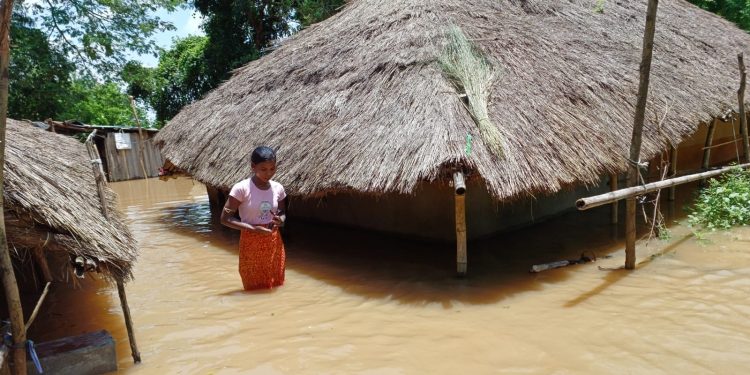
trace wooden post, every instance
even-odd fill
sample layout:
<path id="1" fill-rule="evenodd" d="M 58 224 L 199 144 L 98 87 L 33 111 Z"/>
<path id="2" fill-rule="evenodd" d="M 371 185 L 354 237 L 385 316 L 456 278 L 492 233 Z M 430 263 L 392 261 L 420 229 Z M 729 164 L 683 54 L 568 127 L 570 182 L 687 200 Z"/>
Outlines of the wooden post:
<path id="1" fill-rule="evenodd" d="M 708 127 L 705 144 L 703 150 L 704 150 L 701 167 L 704 171 L 709 169 L 710 163 L 710 159 L 713 140 L 715 132 L 716 124 L 716 119 L 713 119 L 710 123 Z M 703 186 L 705 185 L 705 180 L 701 180 L 700 185 Z"/>
<path id="2" fill-rule="evenodd" d="M 457 272 L 459 276 L 465 276 L 467 269 L 467 240 L 466 231 L 465 208 L 465 193 L 466 189 L 464 176 L 462 172 L 456 172 L 453 174 L 453 178 L 455 193 L 455 222 L 456 230 L 457 252 Z"/>
<path id="3" fill-rule="evenodd" d="M 673 145 L 670 145 L 670 150 L 669 154 L 670 158 L 669 167 L 669 174 L 670 178 L 676 177 L 677 173 L 677 147 Z M 668 199 L 670 201 L 674 201 L 676 193 L 676 187 L 672 186 L 669 190 Z"/>
<path id="4" fill-rule="evenodd" d="M 710 122 L 707 133 L 702 161 L 702 169 L 707 170 L 710 165 L 710 160 L 712 145 L 716 127 L 716 121 L 715 119 Z"/>
<path id="5" fill-rule="evenodd" d="M 744 103 L 744 95 L 746 83 L 746 71 L 742 53 L 738 53 L 738 62 L 740 74 L 740 85 L 738 92 L 739 111 L 741 132 L 743 139 L 743 149 L 744 159 L 745 163 L 750 162 L 750 144 L 748 136 L 747 121 Z"/>
<path id="6" fill-rule="evenodd" d="M 13 351 L 14 373 L 26 375 L 26 352 L 25 348 L 26 334 L 24 327 L 24 320 L 18 287 L 7 242 L 7 238 L 4 217 L 4 203 L 2 191 L 0 191 L 0 270 L 11 322 L 11 329 L 14 347 Z M 0 189 L 2 189 L 4 182 L 5 148 L 6 140 L 6 122 L 8 106 L 9 66 L 10 49 L 9 44 L 9 28 L 12 14 L 13 0 L 0 1 L 0 144 Z"/>
<path id="7" fill-rule="evenodd" d="M 620 202 L 616 201 L 611 204 L 611 224 L 618 224 L 618 213 L 619 203 Z M 610 173 L 610 191 L 614 191 L 618 190 L 618 175 L 615 173 Z"/>
<path id="8" fill-rule="evenodd" d="M 148 180 L 149 176 L 145 166 L 144 141 L 140 119 L 138 117 L 135 102 L 133 96 L 129 96 L 131 106 L 136 124 L 137 124 L 139 137 L 139 150 L 140 162 L 144 176 L 142 177 Z"/>
<path id="9" fill-rule="evenodd" d="M 642 140 L 642 136 L 648 92 L 655 29 L 658 0 L 649 0 L 647 9 L 646 22 L 643 40 L 642 58 L 639 70 L 640 74 L 639 87 L 634 118 L 634 124 L 630 148 L 628 175 L 628 187 L 635 187 L 638 183 L 639 165 L 638 165 Z M 635 196 L 626 199 L 626 252 L 625 269 L 635 269 L 636 210 Z"/>
<path id="10" fill-rule="evenodd" d="M 37 264 L 38 264 L 42 271 L 43 276 L 46 282 L 50 282 L 53 281 L 52 273 L 51 273 L 44 251 L 43 247 L 38 247 L 33 250 L 33 255 Z"/>
<path id="11" fill-rule="evenodd" d="M 105 180 L 101 162 L 96 146 L 93 142 L 93 138 L 96 132 L 96 130 L 88 136 L 85 143 L 90 157 L 92 161 L 92 166 L 97 184 L 98 193 L 100 201 L 101 211 L 106 220 L 110 220 L 106 203 L 105 186 L 106 180 Z M 117 279 L 117 288 L 125 321 L 134 363 L 141 363 L 140 354 L 138 350 L 134 334 L 133 325 L 127 300 L 124 285 L 122 280 Z"/>
<path id="12" fill-rule="evenodd" d="M 30 316 L 28 321 L 25 326 L 25 330 L 28 330 L 38 314 L 43 303 L 49 291 L 50 285 L 51 287 L 51 281 L 47 281 L 44 290 Z"/>
<path id="13" fill-rule="evenodd" d="M 131 354 L 135 363 L 140 363 L 141 359 L 139 351 L 137 347 L 136 340 L 134 334 L 134 329 L 127 300 L 125 289 L 122 280 L 117 280 L 117 285 L 118 293 L 120 300 L 125 320 L 131 350 Z"/>

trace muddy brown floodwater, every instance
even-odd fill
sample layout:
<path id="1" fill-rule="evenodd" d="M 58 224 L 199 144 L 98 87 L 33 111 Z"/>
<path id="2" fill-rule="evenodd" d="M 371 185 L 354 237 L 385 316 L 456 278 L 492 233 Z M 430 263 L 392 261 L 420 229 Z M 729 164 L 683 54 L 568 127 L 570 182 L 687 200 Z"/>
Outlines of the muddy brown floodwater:
<path id="1" fill-rule="evenodd" d="M 36 341 L 105 328 L 116 337 L 120 372 L 138 374 L 336 374 L 515 373 L 534 374 L 573 373 L 620 374 L 745 373 L 750 365 L 750 227 L 712 234 L 704 240 L 695 239 L 686 227 L 674 225 L 671 239 L 639 242 L 638 267 L 634 272 L 598 269 L 624 264 L 621 238 L 608 223 L 608 209 L 574 212 L 532 227 L 470 244 L 468 278 L 454 278 L 455 253 L 451 244 L 428 244 L 336 227 L 292 222 L 287 233 L 287 285 L 270 292 L 243 293 L 237 269 L 236 236 L 211 226 L 205 187 L 187 178 L 167 181 L 145 180 L 113 183 L 142 251 L 135 269 L 135 279 L 127 288 L 143 363 L 133 366 L 116 291 L 88 278 L 78 290 L 58 286 L 45 308 L 47 319 L 31 333 Z M 527 272 L 532 264 L 578 257 L 583 252 L 596 252 L 600 261 L 533 274 Z"/>

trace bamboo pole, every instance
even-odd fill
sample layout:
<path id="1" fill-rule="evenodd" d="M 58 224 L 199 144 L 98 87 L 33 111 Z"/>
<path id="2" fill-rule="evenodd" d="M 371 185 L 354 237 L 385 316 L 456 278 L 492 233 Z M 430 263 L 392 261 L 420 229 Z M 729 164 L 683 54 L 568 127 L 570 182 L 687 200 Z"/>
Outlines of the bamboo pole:
<path id="1" fill-rule="evenodd" d="M 712 145 L 716 127 L 716 121 L 714 118 L 709 125 L 706 138 L 705 145 L 703 149 L 704 151 L 702 161 L 702 169 L 707 170 L 710 164 L 710 160 Z"/>
<path id="2" fill-rule="evenodd" d="M 86 144 L 89 155 L 92 159 L 92 166 L 96 178 L 97 186 L 101 207 L 101 211 L 106 220 L 109 220 L 109 216 L 106 201 L 106 197 L 104 187 L 105 181 L 99 154 L 92 140 L 96 130 L 87 137 Z M 134 333 L 133 325 L 123 282 L 117 279 L 117 288 L 126 325 L 131 350 L 131 354 L 135 363 L 141 363 L 140 354 L 138 350 Z"/>
<path id="3" fill-rule="evenodd" d="M 669 170 L 669 174 L 670 178 L 676 177 L 677 173 L 677 158 L 678 154 L 677 147 L 673 145 L 670 145 L 670 149 L 669 156 L 670 154 Z M 672 186 L 669 191 L 668 198 L 669 201 L 674 201 L 676 194 L 676 187 Z"/>
<path id="4" fill-rule="evenodd" d="M 15 374 L 27 374 L 25 349 L 26 335 L 22 307 L 16 279 L 13 268 L 8 245 L 4 217 L 4 203 L 2 191 L 0 194 L 0 269 L 11 322 L 11 328 L 14 347 L 13 352 L 14 370 Z M 0 1 L 0 118 L 0 189 L 4 186 L 5 147 L 6 141 L 6 124 L 8 105 L 10 43 L 9 38 L 9 30 L 12 14 L 13 0 Z"/>
<path id="5" fill-rule="evenodd" d="M 648 92 L 655 29 L 658 0 L 649 0 L 648 4 L 643 42 L 642 57 L 639 70 L 640 76 L 633 130 L 630 148 L 630 163 L 628 171 L 628 187 L 635 187 L 638 182 L 638 165 L 642 140 L 642 136 Z M 636 208 L 635 196 L 626 199 L 626 252 L 625 269 L 635 269 Z"/>
<path id="6" fill-rule="evenodd" d="M 127 330 L 131 349 L 131 354 L 135 363 L 140 363 L 141 359 L 139 351 L 137 347 L 136 340 L 134 334 L 134 329 L 130 312 L 129 306 L 127 301 L 126 292 L 122 280 L 117 280 L 117 285 L 118 293 L 125 320 Z"/>
<path id="7" fill-rule="evenodd" d="M 716 127 L 716 119 L 713 119 L 709 125 L 707 132 L 706 138 L 705 145 L 703 149 L 704 151 L 701 166 L 702 170 L 708 170 L 710 164 L 710 160 L 712 145 Z M 706 183 L 703 179 L 700 183 L 701 187 Z"/>
<path id="8" fill-rule="evenodd" d="M 457 272 L 459 276 L 464 276 L 467 272 L 467 240 L 466 231 L 465 208 L 465 193 L 466 189 L 464 176 L 462 172 L 456 172 L 453 174 L 453 178 L 455 193 L 455 219 L 457 250 Z"/>
<path id="9" fill-rule="evenodd" d="M 28 330 L 34 321 L 39 312 L 40 309 L 49 291 L 50 285 L 51 287 L 51 282 L 48 281 L 46 284 L 42 294 L 37 302 L 33 311 L 32 312 L 28 321 L 25 325 L 25 330 Z"/>
<path id="10" fill-rule="evenodd" d="M 144 141 L 140 119 L 138 117 L 136 108 L 134 98 L 133 96 L 129 96 L 131 107 L 134 117 L 136 123 L 138 127 L 139 141 L 139 154 L 140 158 L 139 158 L 143 174 L 143 178 L 145 179 L 149 178 L 149 176 L 145 166 Z"/>
<path id="11" fill-rule="evenodd" d="M 621 189 L 617 191 L 598 195 L 579 199 L 576 203 L 577 210 L 586 210 L 613 202 L 622 199 L 626 199 L 658 190 L 715 176 L 725 173 L 735 168 L 750 168 L 750 163 L 742 164 L 741 165 L 726 167 L 720 169 L 692 174 L 663 180 L 643 185 Z"/>
<path id="12" fill-rule="evenodd" d="M 750 163 L 750 142 L 748 137 L 747 120 L 745 111 L 744 100 L 746 81 L 746 71 L 743 57 L 743 53 L 738 53 L 738 62 L 740 74 L 740 86 L 738 90 L 738 98 L 741 133 L 742 133 L 744 158 L 746 163 Z"/>
<path id="13" fill-rule="evenodd" d="M 616 202 L 612 202 L 611 209 L 611 224 L 618 224 L 618 216 L 619 202 L 615 201 Z M 610 191 L 614 191 L 618 190 L 618 175 L 615 173 L 610 173 Z"/>
<path id="14" fill-rule="evenodd" d="M 46 282 L 51 282 L 53 279 L 49 266 L 42 247 L 38 247 L 33 250 L 33 255 L 37 263 L 40 267 L 42 271 L 43 276 Z"/>

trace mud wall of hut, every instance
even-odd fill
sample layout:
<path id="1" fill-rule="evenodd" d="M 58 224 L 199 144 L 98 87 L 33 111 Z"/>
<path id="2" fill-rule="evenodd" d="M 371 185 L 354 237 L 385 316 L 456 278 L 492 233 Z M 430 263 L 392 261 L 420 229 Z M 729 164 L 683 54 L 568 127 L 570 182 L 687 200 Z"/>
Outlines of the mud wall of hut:
<path id="1" fill-rule="evenodd" d="M 291 217 L 364 228 L 428 240 L 455 241 L 454 204 L 453 189 L 446 184 L 432 183 L 422 183 L 414 195 L 405 195 L 393 194 L 379 197 L 361 194 L 341 194 L 315 199 L 293 199 L 289 209 Z M 606 185 L 559 192 L 555 195 L 535 198 L 528 197 L 509 202 L 499 202 L 491 198 L 482 180 L 476 179 L 467 183 L 466 202 L 467 238 L 472 239 L 486 237 L 500 231 L 527 225 L 573 208 L 578 197 L 588 194 L 594 194 L 606 191 Z"/>
<path id="2" fill-rule="evenodd" d="M 455 240 L 453 188 L 446 183 L 422 183 L 413 195 L 403 195 L 393 194 L 378 196 L 356 193 L 342 193 L 321 198 L 311 198 L 291 197 L 289 212 L 290 220 L 300 219 L 399 234 L 409 237 L 451 242 Z M 493 199 L 480 179 L 470 180 L 467 187 L 466 204 L 467 233 L 469 240 L 486 237 L 501 231 L 533 224 L 553 216 L 575 209 L 575 201 L 580 198 L 609 191 L 609 176 L 602 175 L 599 185 L 566 189 L 552 195 L 539 195 L 535 197 L 523 197 L 510 202 L 498 202 Z M 716 121 L 710 165 L 725 165 L 737 159 L 737 155 L 742 155 L 739 128 L 739 121 Z M 701 168 L 706 139 L 708 124 L 700 124 L 696 132 L 678 145 L 678 173 L 695 172 Z M 215 219 L 218 223 L 218 214 L 226 199 L 226 193 L 208 186 L 208 193 Z M 654 181 L 661 178 L 659 167 L 662 160 L 670 160 L 666 152 L 650 160 L 646 177 L 648 181 Z M 619 176 L 620 186 L 625 186 L 625 174 Z M 600 209 L 608 210 L 608 206 Z"/>
<path id="3" fill-rule="evenodd" d="M 143 153 L 145 157 L 143 158 L 144 166 L 141 165 L 141 141 L 138 133 L 130 133 L 130 141 L 131 145 L 130 149 L 117 149 L 115 137 L 115 133 L 107 133 L 104 148 L 106 156 L 106 168 L 108 181 L 113 182 L 127 180 L 144 178 L 144 169 L 145 167 L 146 177 L 155 177 L 159 175 L 159 169 L 164 163 L 163 157 L 153 143 L 153 138 L 156 133 L 144 132 L 143 137 Z"/>
<path id="4" fill-rule="evenodd" d="M 449 241 L 455 241 L 453 189 L 445 183 L 423 183 L 413 195 L 389 195 L 378 197 L 362 194 L 341 194 L 313 199 L 293 199 L 290 209 L 290 216 L 317 221 L 364 228 L 422 238 Z M 466 204 L 467 233 L 469 240 L 485 237 L 497 232 L 531 224 L 574 209 L 576 200 L 582 197 L 603 193 L 609 190 L 609 176 L 602 176 L 601 182 L 595 186 L 574 188 L 561 191 L 553 195 L 539 195 L 535 197 L 523 197 L 507 203 L 494 201 L 481 180 L 470 181 L 467 187 Z M 710 165 L 726 165 L 742 155 L 739 127 L 739 120 L 716 121 L 711 153 Z M 697 131 L 678 145 L 678 173 L 696 172 L 701 168 L 708 126 L 701 123 Z M 670 160 L 667 152 L 650 160 L 647 180 L 654 181 L 661 177 L 659 166 L 662 160 Z M 625 184 L 624 174 L 619 177 L 621 187 Z"/>

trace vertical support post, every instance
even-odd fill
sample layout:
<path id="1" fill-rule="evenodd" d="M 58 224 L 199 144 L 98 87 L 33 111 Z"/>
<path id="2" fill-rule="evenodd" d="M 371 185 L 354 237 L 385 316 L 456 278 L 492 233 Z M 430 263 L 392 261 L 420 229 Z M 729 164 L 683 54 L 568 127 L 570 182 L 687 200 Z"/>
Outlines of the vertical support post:
<path id="1" fill-rule="evenodd" d="M 739 111 L 741 132 L 743 139 L 743 151 L 745 163 L 750 162 L 750 142 L 748 136 L 747 121 L 744 103 L 744 95 L 746 83 L 746 71 L 742 53 L 738 53 L 738 62 L 740 74 L 740 85 L 738 92 Z"/>
<path id="2" fill-rule="evenodd" d="M 149 177 L 148 173 L 145 166 L 144 140 L 143 136 L 141 123 L 139 117 L 138 119 L 137 111 L 135 103 L 133 96 L 129 96 L 130 103 L 134 118 L 138 128 L 139 140 L 139 158 L 143 174 L 143 179 L 148 179 Z"/>
<path id="3" fill-rule="evenodd" d="M 14 346 L 13 352 L 14 374 L 26 374 L 26 334 L 22 307 L 17 283 L 7 242 L 4 215 L 4 203 L 2 191 L 4 179 L 6 132 L 6 121 L 8 105 L 10 42 L 9 31 L 12 14 L 13 0 L 0 1 L 0 143 L 0 269 L 11 325 L 12 338 Z"/>
<path id="4" fill-rule="evenodd" d="M 52 274 L 49 267 L 44 251 L 43 247 L 40 246 L 34 249 L 33 254 L 35 260 L 41 269 L 45 282 L 52 282 L 53 280 Z"/>
<path id="5" fill-rule="evenodd" d="M 704 147 L 704 151 L 702 161 L 702 168 L 704 171 L 708 169 L 710 165 L 711 148 L 715 132 L 716 125 L 716 121 L 715 119 L 710 122 L 708 129 L 706 139 Z"/>
<path id="6" fill-rule="evenodd" d="M 611 203 L 611 224 L 618 224 L 618 216 L 619 200 Z M 615 192 L 618 188 L 618 175 L 615 173 L 610 173 L 610 190 Z"/>
<path id="7" fill-rule="evenodd" d="M 677 173 L 677 147 L 670 144 L 670 148 L 669 155 L 670 159 L 669 164 L 669 174 L 670 178 L 676 177 Z M 676 186 L 672 186 L 669 190 L 668 199 L 670 201 L 674 201 L 676 193 Z"/>
<path id="8" fill-rule="evenodd" d="M 455 193 L 455 217 L 457 256 L 457 272 L 459 276 L 465 276 L 467 269 L 467 242 L 465 212 L 465 193 L 466 189 L 464 176 L 462 172 L 458 171 L 453 174 L 453 178 Z"/>
<path id="9" fill-rule="evenodd" d="M 96 180 L 99 198 L 100 199 L 101 211 L 106 220 L 109 220 L 106 197 L 104 188 L 105 184 L 105 180 L 101 162 L 96 163 L 95 160 L 99 160 L 99 154 L 93 141 L 96 131 L 95 129 L 88 137 L 85 143 L 90 157 L 92 158 L 92 166 Z M 131 349 L 131 353 L 135 363 L 141 363 L 140 355 L 136 343 L 133 329 L 133 325 L 123 283 L 122 280 L 117 279 L 117 284 L 118 292 L 125 321 Z"/>
<path id="10" fill-rule="evenodd" d="M 640 75 L 638 92 L 634 118 L 634 124 L 630 148 L 628 175 L 628 187 L 634 187 L 638 184 L 639 165 L 638 165 L 642 140 L 642 132 L 644 123 L 649 84 L 651 64 L 657 12 L 658 0 L 649 0 L 647 10 L 646 21 L 643 40 L 642 57 L 639 69 Z M 636 210 L 636 199 L 634 195 L 626 199 L 626 251 L 625 269 L 635 269 Z"/>
<path id="11" fill-rule="evenodd" d="M 702 161 L 701 167 L 703 171 L 707 171 L 710 165 L 711 148 L 715 132 L 716 124 L 716 119 L 713 119 L 710 123 L 707 132 Z M 705 183 L 705 178 L 699 183 L 702 187 Z"/>
<path id="12" fill-rule="evenodd" d="M 125 290 L 122 280 L 117 280 L 117 285 L 118 293 L 125 320 L 132 356 L 135 363 L 140 363 L 141 359 L 139 351 L 137 347 L 136 340 L 134 334 L 133 325 Z"/>

